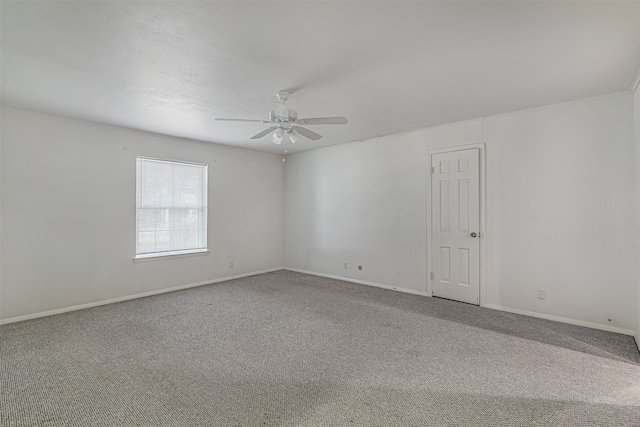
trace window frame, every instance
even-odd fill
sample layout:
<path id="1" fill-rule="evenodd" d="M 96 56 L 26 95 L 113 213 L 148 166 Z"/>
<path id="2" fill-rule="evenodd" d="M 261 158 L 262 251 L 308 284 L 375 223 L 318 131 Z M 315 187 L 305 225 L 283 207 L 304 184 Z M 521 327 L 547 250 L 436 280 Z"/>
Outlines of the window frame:
<path id="1" fill-rule="evenodd" d="M 171 259 L 209 254 L 208 243 L 208 184 L 209 177 L 208 168 L 209 164 L 187 161 L 141 156 L 136 156 L 135 197 L 135 214 L 134 255 L 133 262 L 143 262 L 164 259 Z M 141 202 L 139 199 L 140 173 L 139 166 L 145 161 L 150 161 L 164 163 L 202 167 L 204 175 L 203 180 L 202 193 L 203 207 L 197 210 L 204 211 L 200 213 L 204 221 L 204 247 L 187 249 L 162 251 L 158 252 L 138 253 L 139 229 L 139 211 Z"/>

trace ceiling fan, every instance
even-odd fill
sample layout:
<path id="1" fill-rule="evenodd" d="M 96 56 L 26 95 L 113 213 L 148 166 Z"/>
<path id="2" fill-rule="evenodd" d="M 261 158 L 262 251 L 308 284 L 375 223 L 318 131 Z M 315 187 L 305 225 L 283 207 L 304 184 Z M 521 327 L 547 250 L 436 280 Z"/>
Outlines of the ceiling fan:
<path id="1" fill-rule="evenodd" d="M 269 112 L 269 120 L 238 119 L 222 118 L 217 118 L 214 120 L 221 121 L 256 122 L 271 124 L 270 127 L 249 138 L 252 139 L 259 139 L 271 133 L 271 141 L 276 144 L 281 144 L 286 135 L 292 143 L 297 142 L 303 136 L 312 140 L 320 139 L 323 136 L 302 126 L 303 125 L 319 125 L 348 124 L 348 120 L 344 117 L 298 118 L 297 112 L 287 108 L 285 104 L 291 94 L 286 91 L 279 91 L 276 94 L 278 100 L 274 109 Z"/>

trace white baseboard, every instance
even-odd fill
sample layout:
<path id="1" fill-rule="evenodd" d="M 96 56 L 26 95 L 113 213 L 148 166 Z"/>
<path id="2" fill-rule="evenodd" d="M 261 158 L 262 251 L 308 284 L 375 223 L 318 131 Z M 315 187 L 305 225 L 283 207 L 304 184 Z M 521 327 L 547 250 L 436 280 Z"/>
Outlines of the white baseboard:
<path id="1" fill-rule="evenodd" d="M 426 296 L 430 296 L 425 292 L 417 291 L 409 289 L 372 282 L 344 277 L 342 276 L 332 275 L 305 270 L 294 268 L 285 267 L 284 270 L 302 273 L 322 277 L 344 281 L 359 284 L 371 286 L 386 289 L 417 295 Z"/>
<path id="2" fill-rule="evenodd" d="M 586 321 L 552 315 L 517 309 L 491 304 L 485 304 L 484 307 L 486 308 L 534 317 L 564 323 L 612 332 L 627 335 L 634 336 L 635 332 L 634 330 L 607 325 Z"/>
<path id="3" fill-rule="evenodd" d="M 201 286 L 217 283 L 240 278 L 247 277 L 270 272 L 282 270 L 284 267 L 279 267 L 246 273 L 194 283 L 188 284 L 126 296 L 84 304 L 52 310 L 4 319 L 0 319 L 0 325 L 12 323 L 39 318 L 78 310 L 110 304 L 145 297 L 165 293 Z"/>
<path id="4" fill-rule="evenodd" d="M 481 307 L 502 311 L 564 323 L 617 333 L 634 336 L 635 331 L 631 329 L 620 328 L 612 326 L 558 316 L 517 309 L 491 304 L 485 304 Z M 328 278 L 387 289 L 418 295 L 431 297 L 427 293 L 404 288 L 397 287 L 340 276 L 321 273 L 295 268 L 285 267 L 284 270 L 286 270 Z M 640 349 L 640 340 L 636 337 L 636 343 Z"/>
<path id="5" fill-rule="evenodd" d="M 631 329 L 620 328 L 612 326 L 558 316 L 517 309 L 491 304 L 485 304 L 481 307 L 533 317 L 564 323 L 617 333 L 625 335 L 634 336 L 635 331 Z M 292 271 L 307 274 L 333 279 L 398 291 L 417 295 L 431 297 L 426 292 L 422 292 L 409 289 L 391 286 L 378 283 L 361 280 L 340 276 L 321 273 L 295 268 L 285 267 L 284 270 Z M 640 340 L 636 339 L 640 351 Z"/>
<path id="6" fill-rule="evenodd" d="M 12 323 L 49 316 L 104 305 L 165 293 L 201 286 L 277 271 L 285 270 L 354 283 L 407 293 L 417 295 L 431 297 L 427 293 L 410 289 L 386 285 L 342 276 L 332 275 L 294 268 L 284 267 L 273 268 L 214 279 L 131 295 L 58 309 L 4 319 L 0 319 L 0 325 Z M 491 304 L 486 304 L 482 307 L 497 310 L 565 323 L 633 336 L 640 352 L 640 330 L 637 334 L 634 330 L 558 316 L 517 309 Z"/>

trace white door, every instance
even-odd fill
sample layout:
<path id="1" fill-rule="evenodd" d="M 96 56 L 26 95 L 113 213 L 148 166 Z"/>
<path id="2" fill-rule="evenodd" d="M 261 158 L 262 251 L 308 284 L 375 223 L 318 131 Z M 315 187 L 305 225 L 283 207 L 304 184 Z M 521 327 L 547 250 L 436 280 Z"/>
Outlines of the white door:
<path id="1" fill-rule="evenodd" d="M 432 155 L 432 263 L 433 267 L 432 284 L 433 295 L 479 305 L 480 254 L 479 219 L 480 209 L 479 172 L 479 149 L 464 150 Z"/>

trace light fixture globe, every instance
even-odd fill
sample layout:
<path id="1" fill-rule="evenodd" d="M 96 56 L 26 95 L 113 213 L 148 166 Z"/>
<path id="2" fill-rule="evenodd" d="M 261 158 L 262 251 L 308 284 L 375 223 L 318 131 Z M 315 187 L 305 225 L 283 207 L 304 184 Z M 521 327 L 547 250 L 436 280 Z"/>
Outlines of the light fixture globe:
<path id="1" fill-rule="evenodd" d="M 292 129 L 287 133 L 291 143 L 295 143 L 300 140 L 301 136 L 299 133 Z"/>
<path id="2" fill-rule="evenodd" d="M 273 143 L 280 145 L 282 142 L 284 138 L 284 132 L 282 128 L 277 128 L 272 135 L 271 139 Z"/>

